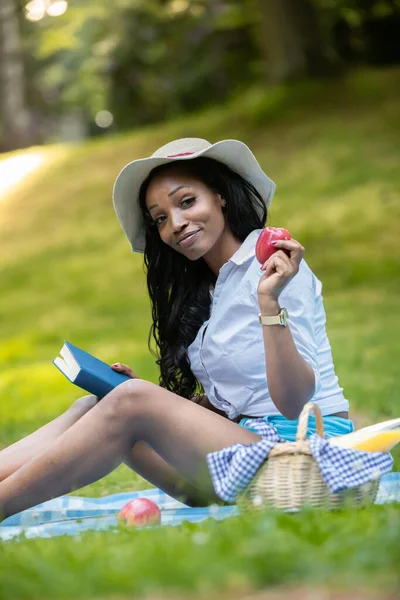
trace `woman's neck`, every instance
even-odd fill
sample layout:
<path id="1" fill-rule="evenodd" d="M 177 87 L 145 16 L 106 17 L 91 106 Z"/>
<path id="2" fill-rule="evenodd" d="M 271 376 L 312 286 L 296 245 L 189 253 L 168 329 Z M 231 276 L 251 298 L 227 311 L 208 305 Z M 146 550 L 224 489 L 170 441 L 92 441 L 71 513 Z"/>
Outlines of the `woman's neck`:
<path id="1" fill-rule="evenodd" d="M 230 231 L 225 230 L 216 243 L 203 257 L 204 260 L 217 277 L 221 268 L 236 252 L 239 249 L 243 242 L 234 237 Z"/>

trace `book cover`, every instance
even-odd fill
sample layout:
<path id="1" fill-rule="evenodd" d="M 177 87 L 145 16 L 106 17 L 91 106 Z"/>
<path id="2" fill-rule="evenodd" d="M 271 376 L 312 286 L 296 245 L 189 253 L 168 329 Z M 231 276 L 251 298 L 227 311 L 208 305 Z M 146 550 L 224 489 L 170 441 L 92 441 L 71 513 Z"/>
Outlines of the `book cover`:
<path id="1" fill-rule="evenodd" d="M 101 398 L 125 381 L 131 379 L 128 376 L 114 371 L 111 366 L 72 344 L 66 341 L 60 352 L 62 358 L 58 357 L 51 362 L 73 383 L 89 393 Z"/>

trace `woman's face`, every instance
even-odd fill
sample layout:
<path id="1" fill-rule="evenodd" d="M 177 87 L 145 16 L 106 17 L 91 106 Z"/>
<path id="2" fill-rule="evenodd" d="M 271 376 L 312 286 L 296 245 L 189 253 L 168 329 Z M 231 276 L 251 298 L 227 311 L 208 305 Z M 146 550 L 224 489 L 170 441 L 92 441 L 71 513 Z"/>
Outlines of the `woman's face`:
<path id="1" fill-rule="evenodd" d="M 225 236 L 233 237 L 226 224 L 222 209 L 223 198 L 193 176 L 176 169 L 160 174 L 150 181 L 146 195 L 146 205 L 153 220 L 156 224 L 162 241 L 191 260 L 196 260 L 205 256 L 218 246 L 223 247 Z"/>

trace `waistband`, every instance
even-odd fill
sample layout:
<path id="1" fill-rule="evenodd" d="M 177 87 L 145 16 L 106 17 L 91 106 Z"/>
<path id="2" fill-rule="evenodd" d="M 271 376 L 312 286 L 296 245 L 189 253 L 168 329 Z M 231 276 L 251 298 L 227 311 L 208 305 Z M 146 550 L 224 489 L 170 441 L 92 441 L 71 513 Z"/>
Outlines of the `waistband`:
<path id="1" fill-rule="evenodd" d="M 281 415 L 267 415 L 259 418 L 271 425 L 274 426 L 281 438 L 287 441 L 295 441 L 298 427 L 299 419 L 289 420 Z M 324 430 L 324 437 L 328 438 L 348 434 L 355 430 L 353 422 L 349 419 L 332 416 L 323 416 Z M 310 414 L 308 422 L 307 438 L 314 433 L 316 433 L 316 420 L 314 416 Z M 250 430 L 255 431 L 247 422 L 256 418 L 242 418 L 238 424 Z"/>

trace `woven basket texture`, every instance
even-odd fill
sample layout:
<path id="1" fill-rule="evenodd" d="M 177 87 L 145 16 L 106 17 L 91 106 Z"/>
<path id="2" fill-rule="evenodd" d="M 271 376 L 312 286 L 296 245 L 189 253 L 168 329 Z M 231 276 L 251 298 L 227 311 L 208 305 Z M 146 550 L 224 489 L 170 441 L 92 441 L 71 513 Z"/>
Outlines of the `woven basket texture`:
<path id="1" fill-rule="evenodd" d="M 299 419 L 296 442 L 279 442 L 271 451 L 268 458 L 261 466 L 251 482 L 244 491 L 238 496 L 237 503 L 242 511 L 269 506 L 276 508 L 289 510 L 298 509 L 305 506 L 335 508 L 366 505 L 375 501 L 379 485 L 379 478 L 368 482 L 358 487 L 342 491 L 334 494 L 328 488 L 322 477 L 317 463 L 311 454 L 309 444 L 306 438 L 308 418 L 312 410 L 315 414 L 318 434 L 324 438 L 323 420 L 318 406 L 313 403 L 307 403 L 304 407 Z"/>

